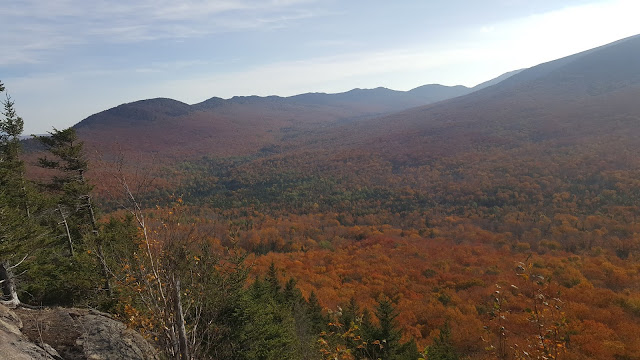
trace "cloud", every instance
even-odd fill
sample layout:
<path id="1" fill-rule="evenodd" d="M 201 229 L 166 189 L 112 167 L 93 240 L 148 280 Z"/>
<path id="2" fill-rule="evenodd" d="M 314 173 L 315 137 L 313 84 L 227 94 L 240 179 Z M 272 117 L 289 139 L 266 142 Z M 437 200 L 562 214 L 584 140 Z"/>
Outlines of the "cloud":
<path id="1" fill-rule="evenodd" d="M 198 60 L 182 60 L 184 61 L 164 62 L 153 62 L 146 67 L 137 68 L 133 71 L 140 73 L 161 73 L 181 71 L 186 70 L 190 68 L 201 66 L 213 66 L 217 64 L 208 61 Z"/>
<path id="2" fill-rule="evenodd" d="M 227 32 L 282 27 L 293 21 L 317 16 L 321 13 L 308 6 L 314 2 L 307 0 L 221 0 L 213 1 L 191 0 L 139 0 L 129 1 L 91 0 L 62 0 L 46 2 L 39 0 L 23 0 L 8 6 L 0 6 L 0 22 L 7 31 L 0 32 L 0 65 L 42 62 L 48 51 L 59 52 L 71 45 L 88 44 L 94 45 L 128 43 L 165 39 L 183 39 Z"/>

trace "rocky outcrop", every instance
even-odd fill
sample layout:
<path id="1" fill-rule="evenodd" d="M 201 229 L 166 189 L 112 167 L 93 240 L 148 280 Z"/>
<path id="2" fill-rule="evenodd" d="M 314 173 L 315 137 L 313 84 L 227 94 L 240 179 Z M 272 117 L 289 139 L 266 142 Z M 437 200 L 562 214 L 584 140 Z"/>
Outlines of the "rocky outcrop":
<path id="1" fill-rule="evenodd" d="M 5 360 L 26 360 L 35 359 L 39 360 L 60 359 L 59 355 L 52 348 L 44 346 L 37 345 L 24 336 L 21 331 L 23 324 L 21 320 L 13 311 L 0 304 L 0 353 Z"/>
<path id="2" fill-rule="evenodd" d="M 121 323 L 113 319 L 107 314 L 88 309 L 64 308 L 51 308 L 36 310 L 21 308 L 11 310 L 4 306 L 0 305 L 0 352 L 3 360 L 41 359 L 68 360 L 78 360 L 82 359 L 99 360 L 122 359 L 157 360 L 158 355 L 154 348 L 141 336 Z"/>

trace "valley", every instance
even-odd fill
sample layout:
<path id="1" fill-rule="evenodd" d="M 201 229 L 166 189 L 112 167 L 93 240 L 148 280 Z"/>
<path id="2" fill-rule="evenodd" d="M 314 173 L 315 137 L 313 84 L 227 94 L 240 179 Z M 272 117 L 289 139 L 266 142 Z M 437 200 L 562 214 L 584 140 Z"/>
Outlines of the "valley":
<path id="1" fill-rule="evenodd" d="M 102 305 L 148 336 L 156 336 L 158 324 L 145 293 L 160 275 L 148 271 L 158 264 L 144 261 L 145 246 L 158 248 L 157 258 L 166 258 L 167 279 L 178 275 L 185 279 L 186 329 L 196 334 L 194 322 L 205 316 L 216 325 L 199 334 L 210 341 L 201 348 L 231 355 L 237 349 L 217 347 L 212 343 L 239 344 L 248 358 L 278 358 L 271 344 L 246 340 L 276 338 L 286 329 L 299 336 L 282 346 L 290 350 L 284 358 L 335 359 L 364 358 L 415 359 L 639 359 L 640 347 L 640 121 L 640 36 L 630 37 L 608 45 L 512 73 L 477 88 L 428 85 L 404 92 L 381 88 L 334 94 L 311 93 L 290 97 L 254 97 L 214 98 L 192 105 L 169 99 L 153 99 L 124 104 L 88 117 L 74 127 L 88 154 L 87 180 L 95 185 L 95 201 L 103 210 L 99 222 L 105 241 L 85 234 L 86 268 L 98 268 L 103 254 L 94 255 L 98 248 L 108 254 L 116 294 L 87 305 Z M 31 178 L 48 179 L 48 173 L 34 165 L 42 150 L 27 147 L 25 157 Z M 36 301 L 56 303 L 50 296 L 38 295 L 40 284 L 28 288 Z M 258 329 L 249 326 L 256 313 L 263 322 Z M 437 357 L 445 346 L 457 357 Z M 32 275 L 47 268 L 37 260 Z M 234 326 L 240 326 L 244 337 L 235 339 Z M 289 313 L 273 304 L 287 303 Z M 259 357 L 262 348 L 274 352 Z"/>

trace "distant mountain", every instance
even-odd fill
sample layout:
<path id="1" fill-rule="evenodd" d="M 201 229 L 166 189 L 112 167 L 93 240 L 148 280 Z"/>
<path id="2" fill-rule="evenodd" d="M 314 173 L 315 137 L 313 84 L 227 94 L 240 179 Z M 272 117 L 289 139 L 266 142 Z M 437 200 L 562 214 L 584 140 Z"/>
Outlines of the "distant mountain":
<path id="1" fill-rule="evenodd" d="M 640 135 L 640 65 L 640 36 L 634 36 L 614 43 L 520 71 L 496 84 L 462 96 L 422 107 L 414 108 L 387 116 L 347 125 L 326 136 L 351 148 L 355 141 L 372 149 L 379 149 L 380 142 L 398 145 L 398 152 L 418 152 L 426 150 L 423 144 L 428 143 L 438 148 L 430 155 L 447 153 L 455 149 L 463 151 L 462 144 L 488 146 L 494 142 L 519 144 L 557 139 L 574 139 L 618 134 L 623 136 Z M 395 149 L 385 148 L 384 154 L 395 154 Z M 341 148 L 336 143 L 333 148 Z"/>
<path id="2" fill-rule="evenodd" d="M 465 146 L 487 147 L 497 144 L 519 146 L 535 142 L 609 134 L 614 130 L 626 136 L 640 132 L 634 121 L 640 112 L 640 35 L 527 69 L 510 72 L 471 88 L 460 86 L 425 85 L 408 91 L 396 91 L 385 88 L 357 89 L 338 94 L 310 93 L 288 97 L 270 96 L 246 96 L 224 99 L 215 97 L 193 105 L 169 99 L 153 99 L 124 104 L 91 116 L 75 126 L 86 143 L 103 151 L 115 150 L 157 154 L 178 159 L 203 156 L 242 156 L 259 153 L 265 149 L 284 151 L 299 149 L 351 152 L 356 148 L 390 158 L 414 159 L 418 163 L 430 158 L 467 150 Z"/>
<path id="3" fill-rule="evenodd" d="M 192 110 L 189 105 L 172 99 L 164 98 L 157 98 L 155 99 L 143 100 L 121 105 L 91 116 L 82 121 L 74 127 L 78 129 L 107 125 L 135 125 L 141 122 L 152 122 L 161 118 L 170 117 L 177 117 L 189 114 Z"/>
<path id="4" fill-rule="evenodd" d="M 380 87 L 373 89 L 356 89 L 343 93 L 335 94 L 313 93 L 303 94 L 291 97 L 290 99 L 299 103 L 320 105 L 335 104 L 358 104 L 362 106 L 377 106 L 379 110 L 396 111 L 408 108 L 432 103 L 459 96 L 466 94 L 472 91 L 471 89 L 463 86 L 446 86 L 435 84 L 430 84 L 418 87 L 408 91 L 398 91 Z"/>
<path id="5" fill-rule="evenodd" d="M 403 109 L 432 103 L 469 93 L 472 89 L 462 86 L 447 86 L 432 84 L 423 86 L 407 91 L 398 91 L 380 87 L 373 89 L 354 89 L 346 92 L 333 94 L 321 93 L 306 93 L 289 97 L 269 96 L 265 97 L 253 96 L 238 96 L 227 100 L 215 97 L 194 105 L 193 109 L 204 110 L 219 108 L 225 105 L 234 104 L 252 105 L 257 104 L 302 105 L 352 108 L 355 113 L 368 112 L 379 114 L 380 113 L 397 111 Z"/>
<path id="6" fill-rule="evenodd" d="M 381 87 L 373 89 L 355 89 L 339 94 L 309 93 L 289 97 L 269 96 L 240 96 L 227 99 L 214 97 L 200 103 L 189 105 L 175 100 L 163 98 L 143 100 L 121 105 L 88 117 L 75 126 L 81 136 L 88 144 L 103 149 L 107 148 L 128 149 L 144 152 L 159 153 L 179 156 L 192 155 L 200 156 L 206 154 L 219 156 L 242 155 L 254 153 L 264 147 L 303 135 L 323 127 L 371 118 L 467 94 L 474 90 L 463 86 L 446 86 L 430 84 L 407 91 L 396 91 Z"/>
<path id="7" fill-rule="evenodd" d="M 252 194 L 257 197 L 267 191 L 276 199 L 286 188 L 292 199 L 319 199 L 327 211 L 345 208 L 357 213 L 366 224 L 369 212 L 421 211 L 425 214 L 411 219 L 416 222 L 428 221 L 431 211 L 443 207 L 457 216 L 477 220 L 480 226 L 498 226 L 508 220 L 517 225 L 522 216 L 546 222 L 557 214 L 581 215 L 622 210 L 617 206 L 637 207 L 640 172 L 640 70 L 640 35 L 621 41 L 527 69 L 511 76 L 501 82 L 462 96 L 380 117 L 363 119 L 316 129 L 288 140 L 285 150 L 235 162 L 224 181 L 233 190 L 244 184 L 237 201 Z M 219 189 L 206 190 L 206 181 L 188 190 L 198 194 L 215 194 Z M 524 229 L 514 226 L 505 237 L 524 240 Z M 364 197 L 376 199 L 369 211 L 359 201 Z M 221 163 L 203 161 L 207 169 L 215 169 Z"/>

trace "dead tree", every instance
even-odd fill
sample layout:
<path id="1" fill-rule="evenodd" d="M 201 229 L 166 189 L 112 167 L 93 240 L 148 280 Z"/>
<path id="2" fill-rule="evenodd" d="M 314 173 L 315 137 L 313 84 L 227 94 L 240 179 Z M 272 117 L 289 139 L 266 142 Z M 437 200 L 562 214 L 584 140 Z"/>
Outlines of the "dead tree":
<path id="1" fill-rule="evenodd" d="M 4 305 L 14 307 L 21 305 L 17 292 L 16 287 L 16 277 L 14 271 L 27 257 L 26 255 L 21 261 L 16 264 L 12 265 L 7 261 L 0 262 L 0 282 L 2 290 L 2 299 L 1 303 Z"/>

